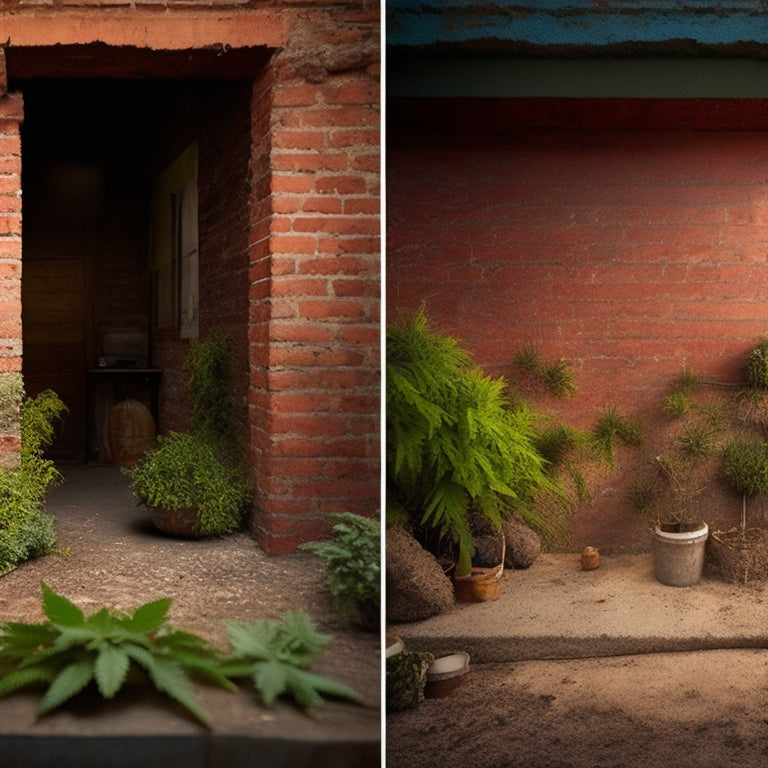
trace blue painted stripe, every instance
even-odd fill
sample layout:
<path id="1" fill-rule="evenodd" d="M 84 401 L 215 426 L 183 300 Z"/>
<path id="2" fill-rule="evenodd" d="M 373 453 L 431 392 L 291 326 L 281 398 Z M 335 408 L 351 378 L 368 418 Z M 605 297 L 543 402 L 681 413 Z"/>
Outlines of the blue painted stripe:
<path id="1" fill-rule="evenodd" d="M 704 11 L 698 12 L 645 10 L 632 12 L 628 3 L 618 12 L 614 2 L 609 10 L 596 12 L 594 3 L 571 4 L 566 8 L 533 10 L 503 5 L 472 7 L 458 0 L 416 2 L 412 0 L 398 0 L 396 6 L 387 9 L 387 41 L 389 45 L 418 46 L 440 43 L 465 43 L 477 40 L 496 40 L 508 42 L 523 42 L 534 45 L 597 46 L 636 42 L 659 42 L 679 40 L 689 40 L 708 45 L 725 45 L 744 42 L 768 43 L 768 12 L 753 10 L 736 10 L 718 13 Z M 544 0 L 550 7 L 558 4 Z"/>

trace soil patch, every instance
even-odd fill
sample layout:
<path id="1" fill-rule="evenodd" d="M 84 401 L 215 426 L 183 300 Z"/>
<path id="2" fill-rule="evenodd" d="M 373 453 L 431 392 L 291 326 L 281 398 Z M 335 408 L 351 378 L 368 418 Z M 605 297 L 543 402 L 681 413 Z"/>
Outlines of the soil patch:
<path id="1" fill-rule="evenodd" d="M 768 650 L 728 650 L 559 661 L 530 661 L 511 664 L 472 665 L 464 683 L 450 698 L 425 700 L 416 710 L 388 714 L 386 734 L 388 765 L 430 768 L 447 765 L 492 768 L 654 768 L 690 768 L 762 765 L 768 757 L 768 690 Z"/>

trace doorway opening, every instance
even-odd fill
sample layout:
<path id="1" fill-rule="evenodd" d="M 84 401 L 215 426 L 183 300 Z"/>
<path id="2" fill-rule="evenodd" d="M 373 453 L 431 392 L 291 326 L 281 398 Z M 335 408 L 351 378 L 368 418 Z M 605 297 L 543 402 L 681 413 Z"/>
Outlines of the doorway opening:
<path id="1" fill-rule="evenodd" d="M 59 459 L 98 460 L 109 408 L 123 398 L 139 399 L 151 409 L 159 430 L 184 428 L 183 363 L 190 337 L 199 331 L 177 314 L 158 311 L 158 283 L 189 279 L 189 263 L 170 275 L 160 275 L 152 244 L 157 238 L 158 217 L 153 212 L 153 190 L 172 162 L 194 145 L 200 191 L 195 225 L 200 228 L 194 269 L 199 272 L 200 296 L 196 297 L 200 335 L 223 324 L 235 341 L 244 403 L 247 384 L 248 171 L 250 154 L 250 85 L 249 80 L 37 78 L 12 82 L 12 89 L 23 92 L 25 115 L 22 131 L 22 188 L 23 192 L 22 291 L 23 372 L 27 394 L 34 395 L 44 389 L 53 389 L 70 409 L 51 452 Z M 220 282 L 228 286 L 232 299 L 226 302 L 210 300 Z M 178 229 L 178 216 L 159 217 Z M 167 205 L 179 207 L 179 196 L 171 193 Z"/>

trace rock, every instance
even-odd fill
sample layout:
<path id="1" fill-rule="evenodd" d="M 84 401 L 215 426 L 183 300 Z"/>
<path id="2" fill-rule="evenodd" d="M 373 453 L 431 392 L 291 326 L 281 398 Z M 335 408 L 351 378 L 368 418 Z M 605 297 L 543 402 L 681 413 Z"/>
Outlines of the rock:
<path id="1" fill-rule="evenodd" d="M 507 568 L 527 569 L 537 558 L 541 551 L 541 540 L 538 534 L 526 525 L 517 520 L 504 521 L 502 528 L 506 541 L 506 551 L 505 564 Z"/>
<path id="2" fill-rule="evenodd" d="M 479 567 L 492 568 L 498 565 L 502 560 L 502 535 L 498 532 L 494 534 L 486 534 L 474 537 L 475 551 L 475 555 L 472 562 Z"/>
<path id="3" fill-rule="evenodd" d="M 452 584 L 435 557 L 424 549 L 409 533 L 399 526 L 393 526 L 386 530 L 386 604 L 387 620 L 391 622 L 407 622 L 421 620 L 447 611 L 454 606 L 454 596 Z"/>

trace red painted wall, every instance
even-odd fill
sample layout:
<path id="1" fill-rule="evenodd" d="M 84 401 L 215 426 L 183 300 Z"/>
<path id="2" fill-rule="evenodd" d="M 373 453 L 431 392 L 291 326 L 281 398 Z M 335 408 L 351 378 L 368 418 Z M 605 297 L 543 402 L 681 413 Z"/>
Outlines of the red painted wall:
<path id="1" fill-rule="evenodd" d="M 389 322 L 425 303 L 434 328 L 456 336 L 490 374 L 510 376 L 515 350 L 533 343 L 546 359 L 565 356 L 578 376 L 579 393 L 571 400 L 542 403 L 579 426 L 589 426 L 602 407 L 613 405 L 644 423 L 652 445 L 664 394 L 684 365 L 716 380 L 739 381 L 744 355 L 768 329 L 768 227 L 768 108 L 764 102 L 746 101 L 442 101 L 396 103 L 390 106 L 387 188 L 387 310 Z M 640 460 L 638 451 L 622 451 L 618 470 L 595 478 L 592 501 L 578 510 L 571 524 L 575 549 L 590 544 L 612 552 L 647 548 L 647 524 L 631 510 L 624 496 Z M 739 506 L 726 501 L 712 515 L 736 519 Z"/>

